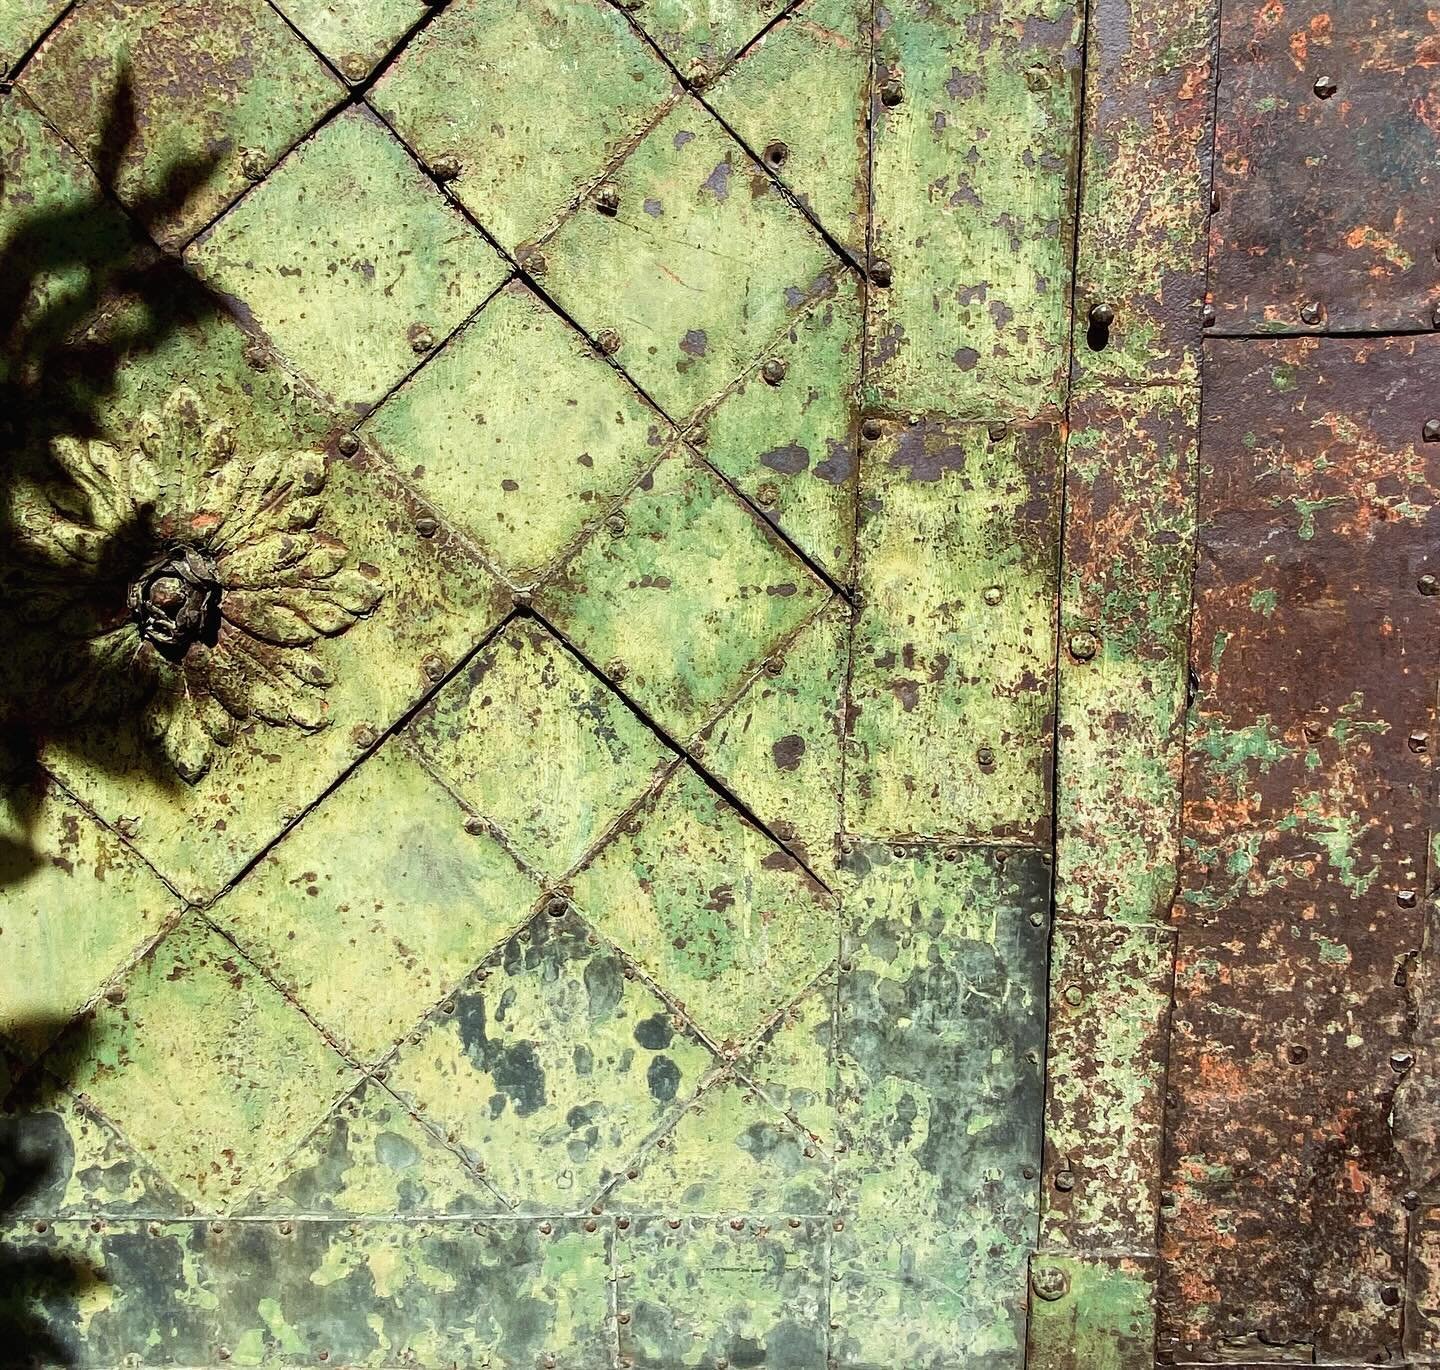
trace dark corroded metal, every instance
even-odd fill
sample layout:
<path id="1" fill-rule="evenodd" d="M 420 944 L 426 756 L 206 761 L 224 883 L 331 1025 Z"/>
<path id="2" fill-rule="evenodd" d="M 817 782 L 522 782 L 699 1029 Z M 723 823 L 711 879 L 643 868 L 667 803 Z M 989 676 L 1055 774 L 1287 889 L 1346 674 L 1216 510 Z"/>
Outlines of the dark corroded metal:
<path id="1" fill-rule="evenodd" d="M 1440 461 L 1418 434 L 1440 372 L 1440 340 L 1211 342 L 1201 460 L 1200 533 L 1193 640 L 1194 701 L 1186 766 L 1185 849 L 1169 1092 L 1161 1348 L 1185 1360 L 1259 1344 L 1326 1359 L 1375 1359 L 1398 1349 L 1406 1228 L 1401 1195 L 1411 1185 L 1388 1123 L 1397 1084 L 1391 1053 L 1411 1050 L 1407 969 L 1421 945 L 1422 915 L 1401 896 L 1425 881 L 1430 757 L 1407 746 L 1409 732 L 1433 728 L 1437 635 L 1433 601 L 1415 590 L 1440 541 Z"/>
<path id="2" fill-rule="evenodd" d="M 1211 290 L 1220 330 L 1239 332 L 1301 331 L 1306 324 L 1343 332 L 1429 328 L 1440 285 L 1434 246 L 1440 231 L 1440 128 L 1434 114 L 1434 12 L 1418 0 L 1379 4 L 1300 0 L 1282 5 L 1260 0 L 1224 4 L 1215 175 L 1220 204 L 1213 218 Z"/>

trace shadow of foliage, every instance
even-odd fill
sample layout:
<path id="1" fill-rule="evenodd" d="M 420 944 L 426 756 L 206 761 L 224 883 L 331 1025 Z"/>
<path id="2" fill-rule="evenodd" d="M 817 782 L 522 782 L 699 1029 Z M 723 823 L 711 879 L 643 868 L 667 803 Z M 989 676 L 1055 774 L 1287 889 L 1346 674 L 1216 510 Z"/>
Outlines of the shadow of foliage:
<path id="1" fill-rule="evenodd" d="M 105 415 L 126 364 L 160 347 L 172 335 L 223 311 L 223 306 L 174 257 L 161 252 L 134 227 L 179 210 L 211 174 L 219 153 L 177 162 L 162 176 L 158 190 L 126 213 L 102 191 L 27 210 L 27 188 L 0 186 L 0 533 L 0 637 L 7 645 L 0 663 L 0 723 L 14 768 L 26 775 L 43 745 L 82 755 L 87 765 L 102 771 L 124 769 L 128 756 L 100 726 L 132 702 L 137 684 L 134 671 L 89 649 L 96 631 L 127 618 L 127 586 L 155 556 L 158 538 L 142 512 L 83 549 L 40 543 L 22 523 L 17 503 L 27 491 L 42 490 L 48 502 L 84 520 L 98 496 L 56 459 L 56 444 L 106 438 Z M 111 185 L 137 131 L 131 75 L 123 67 L 110 99 L 94 169 L 100 186 Z M 0 887 L 25 877 L 40 858 L 31 845 L 37 808 L 11 793 L 9 822 L 0 838 Z M 23 99 L 13 91 L 0 102 Z"/>
<path id="2" fill-rule="evenodd" d="M 142 516 L 112 530 L 83 557 L 21 537 L 16 505 L 25 488 L 44 488 L 51 503 L 83 512 L 97 493 L 83 487 L 54 457 L 56 443 L 105 437 L 105 408 L 116 394 L 124 366 L 223 309 L 219 301 L 134 227 L 182 207 L 209 175 L 217 157 L 177 162 L 148 202 L 133 207 L 134 221 L 102 191 L 32 208 L 26 186 L 0 186 L 0 605 L 0 787 L 0 888 L 9 888 L 13 917 L 34 916 L 24 905 L 23 881 L 50 857 L 33 845 L 43 801 L 38 764 L 42 746 L 81 753 L 90 767 L 120 770 L 127 756 L 93 726 L 105 699 L 124 701 L 133 686 L 122 663 L 78 661 L 65 634 L 74 619 L 99 623 L 127 614 L 126 587 L 155 554 L 155 535 Z M 64 1253 L 43 1214 L 62 1192 L 73 1158 L 61 1117 L 50 1107 L 66 1082 L 34 1068 L 0 1114 L 0 1284 L 0 1365 L 69 1365 L 75 1356 L 61 1338 L 67 1308 L 105 1274 Z M 130 75 L 123 70 L 111 97 L 95 171 L 101 186 L 110 185 L 137 129 Z M 56 1035 L 62 1024 L 7 1023 L 15 1038 Z M 84 908 L 43 910 L 45 918 L 85 917 Z M 93 672 L 82 693 L 74 688 L 76 670 Z M 83 1023 L 70 1026 L 72 1048 L 88 1028 Z M 24 99 L 14 91 L 0 95 L 0 114 L 6 102 Z M 0 138 L 0 176 L 9 170 Z"/>

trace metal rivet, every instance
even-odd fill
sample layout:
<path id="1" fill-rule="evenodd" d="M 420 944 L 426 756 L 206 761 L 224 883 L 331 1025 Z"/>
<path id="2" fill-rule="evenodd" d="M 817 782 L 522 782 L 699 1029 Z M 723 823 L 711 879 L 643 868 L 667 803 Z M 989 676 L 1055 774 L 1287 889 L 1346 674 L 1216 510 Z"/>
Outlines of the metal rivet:
<path id="1" fill-rule="evenodd" d="M 1312 326 L 1320 324 L 1324 317 L 1324 308 L 1318 301 L 1310 301 L 1303 304 L 1298 313 L 1303 323 Z"/>
<path id="2" fill-rule="evenodd" d="M 1090 661 L 1096 656 L 1098 649 L 1098 640 L 1092 632 L 1083 631 L 1071 635 L 1068 644 L 1068 650 L 1073 659 L 1080 661 Z"/>
<path id="3" fill-rule="evenodd" d="M 1203 327 L 1213 327 L 1217 320 L 1217 313 L 1214 305 L 1210 303 L 1206 303 L 1202 308 L 1201 321 Z"/>
<path id="4" fill-rule="evenodd" d="M 224 1232 L 224 1224 L 221 1222 L 211 1222 L 209 1231 L 213 1234 L 220 1234 Z"/>
<path id="5" fill-rule="evenodd" d="M 773 483 L 765 482 L 756 489 L 756 502 L 762 509 L 772 509 L 779 501 L 779 490 Z"/>
<path id="6" fill-rule="evenodd" d="M 565 900 L 557 897 L 550 900 L 546 906 L 546 911 L 549 916 L 553 918 L 558 918 L 562 917 L 566 914 L 568 906 Z"/>
<path id="7" fill-rule="evenodd" d="M 553 1226 L 551 1222 L 547 1221 L 543 1221 L 539 1226 L 540 1233 L 544 1235 L 550 1235 L 553 1231 Z"/>
<path id="8" fill-rule="evenodd" d="M 1417 905 L 1418 899 L 1416 892 L 1412 890 L 1407 889 L 1396 892 L 1396 901 L 1399 906 L 1406 909 L 1413 908 Z"/>
<path id="9" fill-rule="evenodd" d="M 1325 100 L 1331 98 L 1338 90 L 1338 83 L 1335 78 L 1327 75 L 1322 75 L 1315 80 L 1313 88 L 1314 92 L 1320 99 Z"/>
<path id="10" fill-rule="evenodd" d="M 1419 577 L 1417 584 L 1417 588 L 1422 595 L 1433 596 L 1440 592 L 1440 581 L 1432 574 L 1427 573 Z"/>
<path id="11" fill-rule="evenodd" d="M 618 331 L 614 329 L 604 329 L 597 336 L 596 341 L 601 351 L 607 355 L 613 355 L 619 351 L 623 341 Z"/>
<path id="12" fill-rule="evenodd" d="M 327 1349 L 322 1349 L 317 1352 L 317 1359 L 322 1362 L 327 1362 L 330 1357 L 330 1351 Z"/>
<path id="13" fill-rule="evenodd" d="M 542 277 L 548 272 L 548 261 L 543 252 L 536 248 L 531 248 L 520 257 L 519 262 L 522 269 L 532 277 Z"/>
<path id="14" fill-rule="evenodd" d="M 293 1232 L 293 1224 L 289 1221 L 280 1223 L 279 1230 L 282 1235 L 291 1235 Z"/>
<path id="15" fill-rule="evenodd" d="M 667 1219 L 667 1226 L 672 1230 L 678 1229 L 681 1225 L 681 1221 L 678 1219 Z"/>
<path id="16" fill-rule="evenodd" d="M 1068 1293 L 1069 1281 L 1064 1271 L 1054 1266 L 1041 1266 L 1033 1270 L 1031 1276 L 1031 1286 L 1037 1296 L 1046 1301 L 1056 1301 Z"/>
<path id="17" fill-rule="evenodd" d="M 712 72 L 709 66 L 703 61 L 698 59 L 690 63 L 686 73 L 687 80 L 693 86 L 699 88 L 704 87 L 712 78 Z"/>
<path id="18" fill-rule="evenodd" d="M 614 513 L 606 518 L 605 523 L 606 530 L 614 537 L 620 537 L 624 535 L 627 529 L 627 522 L 625 516 L 621 513 Z"/>
<path id="19" fill-rule="evenodd" d="M 1398 1050 L 1390 1054 L 1389 1064 L 1396 1073 L 1403 1073 L 1409 1070 L 1414 1064 L 1414 1054 L 1407 1050 Z"/>
<path id="20" fill-rule="evenodd" d="M 630 1314 L 623 1311 L 617 1314 L 617 1321 L 622 1325 L 627 1325 L 630 1321 Z"/>
<path id="21" fill-rule="evenodd" d="M 1097 303 L 1090 308 L 1088 318 L 1091 325 L 1104 330 L 1114 324 L 1115 314 L 1114 307 L 1107 303 Z"/>
<path id="22" fill-rule="evenodd" d="M 761 371 L 763 379 L 772 386 L 778 386 L 783 382 L 787 374 L 788 366 L 784 360 L 779 358 L 770 358 L 765 361 Z"/>
<path id="23" fill-rule="evenodd" d="M 1427 442 L 1440 442 L 1440 419 L 1431 419 L 1426 421 L 1422 429 L 1422 439 Z"/>
<path id="24" fill-rule="evenodd" d="M 423 538 L 433 538 L 438 529 L 438 522 L 433 518 L 427 516 L 416 519 L 414 526 L 417 533 Z"/>
<path id="25" fill-rule="evenodd" d="M 877 440 L 882 436 L 884 431 L 882 423 L 877 418 L 867 418 L 862 421 L 861 428 L 861 434 L 864 439 L 872 441 Z"/>
<path id="26" fill-rule="evenodd" d="M 116 828 L 123 837 L 130 838 L 137 836 L 141 828 L 141 820 L 136 817 L 122 817 L 115 824 Z"/>
<path id="27" fill-rule="evenodd" d="M 1421 1201 L 1421 1196 L 1416 1190 L 1407 1190 L 1402 1196 L 1401 1202 L 1406 1209 L 1413 1212 L 1419 1208 Z"/>
<path id="28" fill-rule="evenodd" d="M 1009 434 L 1009 424 L 1003 421 L 995 421 L 987 424 L 987 436 L 991 442 L 999 442 L 1005 440 Z"/>
<path id="29" fill-rule="evenodd" d="M 231 1356 L 231 1350 L 227 1347 L 222 1346 L 216 1349 L 217 1358 L 223 1361 L 229 1360 Z"/>
<path id="30" fill-rule="evenodd" d="M 597 210 L 607 216 L 617 215 L 620 204 L 620 192 L 618 186 L 613 183 L 607 182 L 598 187 L 594 196 L 594 203 Z"/>
<path id="31" fill-rule="evenodd" d="M 261 149 L 242 149 L 240 156 L 241 169 L 246 178 L 252 181 L 259 181 L 265 176 L 267 168 L 267 159 L 265 154 Z"/>
<path id="32" fill-rule="evenodd" d="M 347 432 L 341 435 L 337 443 L 337 448 L 341 455 L 349 457 L 358 452 L 360 443 L 355 434 Z"/>
<path id="33" fill-rule="evenodd" d="M 1381 1300 L 1384 1305 L 1388 1307 L 1395 1307 L 1399 1305 L 1401 1298 L 1399 1289 L 1395 1286 L 1385 1286 L 1381 1292 Z"/>
<path id="34" fill-rule="evenodd" d="M 364 80 L 369 70 L 368 64 L 363 58 L 353 55 L 342 58 L 340 65 L 343 74 L 350 82 L 358 82 Z"/>
<path id="35" fill-rule="evenodd" d="M 1057 1172 L 1053 1181 L 1055 1189 L 1061 1192 L 1071 1192 L 1075 1186 L 1075 1179 L 1074 1172 L 1068 1168 Z"/>
<path id="36" fill-rule="evenodd" d="M 1411 733 L 1408 738 L 1408 745 L 1410 750 L 1415 753 L 1425 753 L 1428 748 L 1428 733 L 1417 731 Z"/>
<path id="37" fill-rule="evenodd" d="M 445 674 L 446 666 L 444 659 L 433 653 L 422 658 L 422 668 L 425 675 L 432 681 L 437 681 Z"/>
<path id="38" fill-rule="evenodd" d="M 976 753 L 976 759 L 981 768 L 991 768 L 995 763 L 995 754 L 992 748 L 985 746 L 978 749 Z"/>
<path id="39" fill-rule="evenodd" d="M 409 332 L 410 345 L 416 354 L 422 355 L 432 350 L 436 344 L 434 333 L 428 326 L 414 326 Z"/>
<path id="40" fill-rule="evenodd" d="M 631 1220 L 627 1217 L 621 1217 L 616 1220 L 616 1225 L 619 1230 L 628 1230 L 631 1224 Z"/>
<path id="41" fill-rule="evenodd" d="M 593 1233 L 597 1230 L 598 1224 L 592 1219 L 587 1219 L 584 1224 L 585 1231 L 589 1233 Z"/>
<path id="42" fill-rule="evenodd" d="M 1288 1047 L 1286 1053 L 1288 1061 L 1292 1064 L 1298 1065 L 1304 1063 L 1308 1058 L 1309 1052 L 1305 1046 L 1296 1044 Z"/>
<path id="43" fill-rule="evenodd" d="M 788 145 L 782 141 L 776 140 L 766 145 L 763 151 L 763 158 L 767 165 L 778 168 L 785 163 L 789 155 Z"/>
<path id="44" fill-rule="evenodd" d="M 446 182 L 456 179 L 460 175 L 463 168 L 459 158 L 453 154 L 448 153 L 437 156 L 431 164 L 432 170 L 437 179 Z"/>
<path id="45" fill-rule="evenodd" d="M 988 605 L 993 606 L 998 605 L 1001 601 L 1003 593 L 1001 587 L 996 585 L 993 585 L 986 588 L 983 593 L 984 602 Z"/>
<path id="46" fill-rule="evenodd" d="M 783 673 L 785 665 L 783 657 L 776 656 L 766 660 L 763 667 L 764 673 L 771 678 L 779 677 Z"/>
<path id="47" fill-rule="evenodd" d="M 872 262 L 870 267 L 869 278 L 872 283 L 882 288 L 887 288 L 892 284 L 893 276 L 893 269 L 891 263 L 884 259 L 877 259 Z"/>
<path id="48" fill-rule="evenodd" d="M 729 1223 L 732 1230 L 738 1231 L 743 1230 L 745 1224 L 743 1219 L 737 1218 L 732 1218 Z"/>
<path id="49" fill-rule="evenodd" d="M 1432 307 L 1431 316 L 1432 327 L 1440 329 L 1440 302 L 1438 302 Z"/>
<path id="50" fill-rule="evenodd" d="M 1083 991 L 1077 986 L 1071 985 L 1064 990 L 1063 995 L 1066 1003 L 1072 1006 L 1079 1006 L 1083 1001 Z"/>
<path id="51" fill-rule="evenodd" d="M 879 92 L 882 103 L 888 107 L 895 107 L 903 102 L 903 88 L 898 78 L 892 77 L 882 82 Z"/>
<path id="52" fill-rule="evenodd" d="M 487 826 L 484 820 L 478 816 L 472 815 L 464 820 L 463 827 L 466 832 L 474 837 L 485 833 Z M 479 973 L 476 978 L 483 978 L 483 973 Z"/>
<path id="53" fill-rule="evenodd" d="M 1035 912 L 1029 915 L 1029 921 L 1032 927 L 1038 928 L 1042 926 L 1045 920 L 1044 915 L 1038 912 Z"/>
<path id="54" fill-rule="evenodd" d="M 359 725 L 352 731 L 351 738 L 354 746 L 362 750 L 368 749 L 374 746 L 377 740 L 377 735 L 374 729 L 368 725 Z"/>

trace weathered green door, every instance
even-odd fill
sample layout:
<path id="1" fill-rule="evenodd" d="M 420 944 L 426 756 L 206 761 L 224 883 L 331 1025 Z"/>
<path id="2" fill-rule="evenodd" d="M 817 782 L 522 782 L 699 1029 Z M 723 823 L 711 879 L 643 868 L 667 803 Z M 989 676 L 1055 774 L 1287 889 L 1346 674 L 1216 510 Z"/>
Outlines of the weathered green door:
<path id="1" fill-rule="evenodd" d="M 1317 4 L 1229 4 L 1217 87 L 1218 4 L 1121 0 L 0 0 L 1 687 L 5 698 L 0 891 L 0 1363 L 313 1366 L 1140 1370 L 1166 1360 L 1398 1356 L 1405 1231 L 1396 1166 L 1378 1156 L 1390 1096 L 1348 1081 L 1318 1117 L 1247 1127 L 1289 1083 L 1253 1068 L 1268 1015 L 1236 988 L 1280 956 L 1290 1066 L 1324 1033 L 1410 1068 L 1398 988 L 1418 946 L 1417 913 L 1389 949 L 1357 904 L 1390 837 L 1349 822 L 1376 737 L 1411 738 L 1391 769 L 1419 808 L 1427 706 L 1376 710 L 1359 667 L 1272 719 L 1267 680 L 1318 674 L 1270 622 L 1332 623 L 1376 597 L 1347 568 L 1376 527 L 1421 533 L 1420 398 L 1393 400 L 1428 351 L 1253 334 L 1440 326 L 1414 207 L 1432 196 L 1434 94 L 1390 98 L 1377 74 L 1433 64 L 1418 9 L 1390 48 L 1357 20 L 1342 41 L 1374 64 L 1354 99 L 1312 68 L 1336 27 Z M 1406 210 L 1368 224 L 1321 206 L 1272 244 L 1253 229 L 1288 212 L 1287 146 L 1328 116 L 1355 120 L 1325 137 L 1390 148 Z M 1337 259 L 1406 300 L 1351 317 L 1304 270 Z M 1314 641 L 1344 661 L 1408 622 L 1388 601 Z M 1315 987 L 1359 962 L 1375 969 L 1371 1035 Z M 1437 589 L 1418 542 L 1375 558 L 1407 598 Z M 1272 1238 L 1312 1202 L 1355 1246 Z M 1420 850 L 1383 902 L 1416 908 L 1425 823 L 1404 821 Z M 1358 417 L 1325 397 L 1336 366 L 1368 395 Z M 1411 1301 L 1432 1313 L 1440 1278 L 1416 1256 Z M 1190 649 L 1198 486 L 1204 535 Z M 1294 101 L 1298 133 L 1259 125 Z M 1243 900 L 1289 900 L 1269 923 Z"/>

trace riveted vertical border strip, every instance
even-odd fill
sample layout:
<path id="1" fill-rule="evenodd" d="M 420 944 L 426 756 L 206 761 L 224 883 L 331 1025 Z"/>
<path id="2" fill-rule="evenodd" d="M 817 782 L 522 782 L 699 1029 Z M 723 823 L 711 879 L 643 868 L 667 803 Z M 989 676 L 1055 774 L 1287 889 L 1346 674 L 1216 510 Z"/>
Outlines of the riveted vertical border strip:
<path id="1" fill-rule="evenodd" d="M 1032 1267 L 1029 1364 L 1039 1370 L 1150 1366 L 1154 1356 L 1157 1221 L 1174 946 L 1167 922 L 1178 879 L 1184 717 L 1195 519 L 1194 490 L 1218 0 L 1197 6 L 1172 0 L 1091 0 L 1086 13 L 1085 82 L 1063 520 L 1056 734 L 1056 918 L 1051 961 L 1045 1171 L 1040 1247 Z"/>

